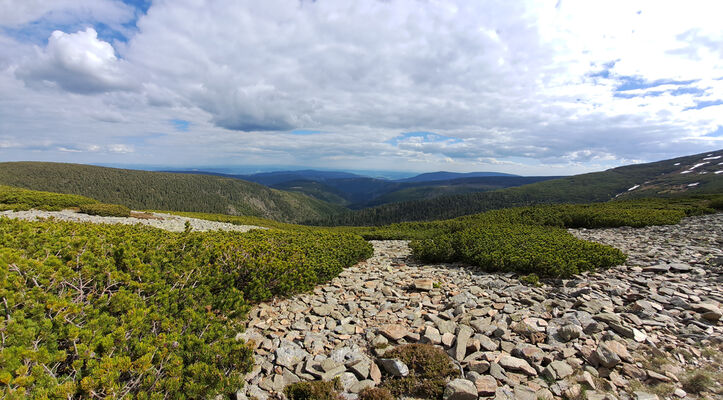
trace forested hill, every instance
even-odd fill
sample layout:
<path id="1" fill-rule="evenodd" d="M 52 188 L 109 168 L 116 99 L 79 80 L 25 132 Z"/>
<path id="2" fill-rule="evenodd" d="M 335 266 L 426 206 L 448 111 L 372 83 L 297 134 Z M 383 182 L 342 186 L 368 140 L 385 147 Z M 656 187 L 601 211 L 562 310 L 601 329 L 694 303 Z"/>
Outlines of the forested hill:
<path id="1" fill-rule="evenodd" d="M 270 189 L 262 185 L 237 179 L 206 175 L 181 174 L 120 169 L 74 164 L 37 162 L 9 162 L 0 164 L 0 183 L 23 188 L 87 196 L 106 203 L 122 204 L 134 209 L 153 209 L 203 212 L 257 216 L 287 222 L 298 222 L 304 220 L 317 219 L 339 212 L 341 208 L 302 194 Z"/>
<path id="2" fill-rule="evenodd" d="M 582 203 L 606 201 L 617 198 L 688 195 L 699 193 L 723 193 L 723 173 L 716 173 L 723 169 L 723 150 L 661 161 L 620 167 L 600 172 L 583 174 L 488 192 L 444 196 L 423 200 L 393 203 L 335 215 L 309 222 L 321 225 L 380 225 L 408 221 L 427 221 L 452 218 L 499 208 L 539 204 L 560 203 Z"/>

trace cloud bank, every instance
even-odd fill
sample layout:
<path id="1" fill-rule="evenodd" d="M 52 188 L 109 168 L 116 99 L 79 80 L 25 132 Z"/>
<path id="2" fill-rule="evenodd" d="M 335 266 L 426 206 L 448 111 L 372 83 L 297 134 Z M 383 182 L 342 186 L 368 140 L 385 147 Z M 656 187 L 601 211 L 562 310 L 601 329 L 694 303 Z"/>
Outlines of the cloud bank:
<path id="1" fill-rule="evenodd" d="M 68 148 L 77 161 L 208 165 L 213 164 L 273 164 L 331 168 L 471 171 L 489 169 L 526 174 L 557 174 L 581 172 L 720 148 L 723 123 L 723 35 L 716 17 L 723 8 L 716 1 L 670 2 L 609 2 L 593 4 L 570 1 L 485 2 L 404 0 L 357 2 L 277 0 L 264 1 L 156 1 L 141 8 L 115 1 L 100 1 L 94 9 L 61 2 L 3 13 L 10 6 L 0 3 L 0 87 L 8 96 L 0 101 L 0 143 L 14 143 L 0 148 L 0 158 L 69 160 Z M 39 26 L 53 33 L 42 40 L 32 39 Z"/>

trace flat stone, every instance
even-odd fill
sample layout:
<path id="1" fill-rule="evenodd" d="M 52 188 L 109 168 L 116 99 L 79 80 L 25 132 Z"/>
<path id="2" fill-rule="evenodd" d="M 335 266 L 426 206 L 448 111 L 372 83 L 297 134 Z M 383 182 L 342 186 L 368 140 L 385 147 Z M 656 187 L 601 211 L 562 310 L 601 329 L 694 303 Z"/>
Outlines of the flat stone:
<path id="1" fill-rule="evenodd" d="M 429 291 L 433 290 L 433 287 L 434 283 L 432 279 L 416 279 L 414 282 L 414 288 L 418 290 Z"/>
<path id="2" fill-rule="evenodd" d="M 336 368 L 328 371 L 323 372 L 321 375 L 321 380 L 325 381 L 329 381 L 345 372 L 346 368 L 342 365 L 341 365 Z"/>
<path id="3" fill-rule="evenodd" d="M 669 271 L 670 269 L 670 265 L 666 264 L 659 264 L 655 265 L 646 267 L 643 268 L 643 272 L 661 273 L 665 273 Z"/>
<path id="4" fill-rule="evenodd" d="M 352 372 L 355 373 L 358 378 L 363 380 L 369 377 L 370 370 L 372 362 L 367 361 L 362 361 L 353 365 L 347 368 Z"/>
<path id="5" fill-rule="evenodd" d="M 372 380 L 363 380 L 358 382 L 351 386 L 349 390 L 350 393 L 359 393 L 366 389 L 375 387 L 376 385 L 374 381 Z"/>
<path id="6" fill-rule="evenodd" d="M 668 264 L 669 268 L 673 271 L 678 272 L 682 272 L 680 273 L 692 271 L 692 267 L 688 264 L 684 263 L 670 263 L 672 264 Z"/>
<path id="7" fill-rule="evenodd" d="M 671 382 L 670 378 L 662 374 L 655 372 L 656 371 L 647 370 L 646 372 L 650 378 L 663 382 Z"/>
<path id="8" fill-rule="evenodd" d="M 339 377 L 339 381 L 341 384 L 344 391 L 350 392 L 352 387 L 353 386 L 359 382 L 359 381 L 354 373 L 350 372 L 343 372 Z"/>
<path id="9" fill-rule="evenodd" d="M 659 400 L 659 398 L 657 395 L 646 392 L 640 391 L 636 391 L 634 392 L 635 400 Z"/>
<path id="10" fill-rule="evenodd" d="M 332 358 L 329 358 L 325 359 L 320 363 L 321 369 L 325 372 L 331 371 L 337 369 L 341 366 L 343 366 L 343 364 L 332 359 Z"/>
<path id="11" fill-rule="evenodd" d="M 275 352 L 276 358 L 275 363 L 279 365 L 284 366 L 291 369 L 305 358 L 309 354 L 294 342 L 286 341 L 282 341 L 280 345 Z"/>
<path id="12" fill-rule="evenodd" d="M 446 385 L 443 394 L 443 400 L 477 400 L 477 389 L 474 383 L 465 379 L 454 379 Z"/>
<path id="13" fill-rule="evenodd" d="M 481 348 L 482 348 L 487 351 L 495 351 L 499 348 L 499 344 L 488 337 L 484 335 L 476 335 L 475 338 L 479 340 Z"/>
<path id="14" fill-rule="evenodd" d="M 512 350 L 511 354 L 516 357 L 522 358 L 529 362 L 535 364 L 540 362 L 544 358 L 545 354 L 540 348 L 534 345 L 526 344 L 520 344 Z"/>
<path id="15" fill-rule="evenodd" d="M 384 326 L 380 331 L 380 333 L 389 339 L 396 341 L 398 341 L 406 336 L 408 333 L 407 329 L 400 325 L 389 324 Z"/>
<path id="16" fill-rule="evenodd" d="M 467 346 L 468 341 L 473 333 L 473 329 L 465 325 L 461 325 L 458 333 L 456 338 L 455 357 L 456 361 L 461 361 L 465 358 Z"/>
<path id="17" fill-rule="evenodd" d="M 514 392 L 515 400 L 537 400 L 537 392 L 528 387 L 522 385 L 514 386 Z"/>
<path id="18" fill-rule="evenodd" d="M 369 376 L 377 385 L 381 383 L 381 379 L 382 377 L 381 372 L 379 368 L 376 363 L 371 363 L 370 368 Z"/>
<path id="19" fill-rule="evenodd" d="M 571 366 L 567 362 L 563 361 L 553 361 L 547 366 L 543 372 L 545 376 L 555 380 L 561 380 L 573 374 L 573 370 Z"/>
<path id="20" fill-rule="evenodd" d="M 633 334 L 633 338 L 635 341 L 640 343 L 645 342 L 646 338 L 647 340 L 647 335 L 643 332 L 635 328 L 632 328 Z"/>
<path id="21" fill-rule="evenodd" d="M 490 368 L 490 363 L 486 361 L 472 361 L 468 364 L 467 368 L 471 371 L 481 374 L 483 374 L 487 372 Z"/>
<path id="22" fill-rule="evenodd" d="M 455 339 L 455 335 L 451 333 L 447 332 L 443 334 L 441 339 L 442 343 L 445 347 L 451 347 Z"/>
<path id="23" fill-rule="evenodd" d="M 440 334 L 439 330 L 431 326 L 427 326 L 424 333 L 423 338 L 423 342 L 428 343 L 435 345 L 442 343 L 442 338 Z"/>
<path id="24" fill-rule="evenodd" d="M 510 356 L 502 356 L 499 361 L 500 366 L 509 371 L 520 371 L 530 376 L 537 376 L 537 371 L 533 368 L 523 359 Z"/>
<path id="25" fill-rule="evenodd" d="M 632 362 L 633 358 L 629 352 L 624 344 L 618 341 L 611 341 L 605 342 L 606 346 L 610 349 L 623 361 L 628 362 Z"/>
<path id="26" fill-rule="evenodd" d="M 477 390 L 477 394 L 480 396 L 489 396 L 494 395 L 498 387 L 497 380 L 493 377 L 489 375 L 485 375 L 477 378 L 474 382 L 474 384 Z"/>
<path id="27" fill-rule="evenodd" d="M 322 304 L 324 305 L 317 306 L 312 308 L 312 312 L 316 315 L 323 317 L 329 316 L 334 310 L 333 306 L 326 304 Z"/>

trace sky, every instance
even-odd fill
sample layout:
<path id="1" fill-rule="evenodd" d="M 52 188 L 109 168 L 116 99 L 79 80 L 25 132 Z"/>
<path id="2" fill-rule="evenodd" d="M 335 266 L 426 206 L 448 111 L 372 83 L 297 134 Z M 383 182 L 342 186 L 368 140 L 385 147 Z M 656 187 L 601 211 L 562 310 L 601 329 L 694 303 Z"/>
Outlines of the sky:
<path id="1" fill-rule="evenodd" d="M 566 0 L 541 1 L 331 0 L 0 0 L 0 162 L 25 160 L 184 167 L 249 165 L 270 168 L 281 165 L 326 169 L 412 171 L 496 171 L 528 175 L 566 175 L 723 149 L 723 1 L 600 1 Z"/>

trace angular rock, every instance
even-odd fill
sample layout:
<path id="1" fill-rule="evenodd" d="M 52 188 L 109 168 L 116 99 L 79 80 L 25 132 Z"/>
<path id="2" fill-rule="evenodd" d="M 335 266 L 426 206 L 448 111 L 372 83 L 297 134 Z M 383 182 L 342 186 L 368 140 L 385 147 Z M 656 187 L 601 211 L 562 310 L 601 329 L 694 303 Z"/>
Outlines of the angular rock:
<path id="1" fill-rule="evenodd" d="M 374 381 L 372 380 L 363 380 L 358 382 L 351 386 L 349 390 L 350 393 L 359 393 L 366 389 L 375 387 L 376 385 Z"/>
<path id="2" fill-rule="evenodd" d="M 644 273 L 645 272 L 660 273 L 665 273 L 669 271 L 671 267 L 667 264 L 658 264 L 656 265 L 655 265 L 643 268 Z"/>
<path id="3" fill-rule="evenodd" d="M 381 383 L 381 379 L 382 377 L 381 372 L 379 368 L 376 363 L 371 363 L 369 376 L 377 385 Z"/>
<path id="4" fill-rule="evenodd" d="M 296 365 L 302 361 L 309 354 L 294 342 L 286 341 L 282 341 L 280 345 L 275 352 L 276 358 L 275 363 L 282 366 L 292 369 Z"/>
<path id="5" fill-rule="evenodd" d="M 473 333 L 473 331 L 471 327 L 462 324 L 456 337 L 455 358 L 457 361 L 461 361 L 465 358 L 467 346 L 468 341 Z"/>
<path id="6" fill-rule="evenodd" d="M 395 359 L 381 359 L 379 361 L 383 369 L 389 374 L 393 376 L 399 377 L 403 377 L 409 375 L 409 370 L 406 364 L 399 360 Z"/>
<path id="7" fill-rule="evenodd" d="M 530 376 L 537 376 L 537 371 L 528 364 L 525 360 L 518 358 L 510 356 L 502 356 L 499 361 L 499 365 L 503 367 L 505 370 L 512 371 L 519 371 L 524 373 Z"/>
<path id="8" fill-rule="evenodd" d="M 604 343 L 600 343 L 597 348 L 592 354 L 594 361 L 603 366 L 607 368 L 612 368 L 621 362 L 621 360 L 617 354 Z"/>
<path id="9" fill-rule="evenodd" d="M 359 382 L 359 381 L 354 373 L 350 372 L 343 372 L 339 377 L 339 381 L 341 384 L 344 391 L 350 392 L 352 387 Z"/>
<path id="10" fill-rule="evenodd" d="M 646 392 L 640 391 L 636 391 L 634 392 L 635 400 L 659 400 L 659 398 L 657 395 Z"/>
<path id="11" fill-rule="evenodd" d="M 389 339 L 396 341 L 398 341 L 406 336 L 408 333 L 407 329 L 400 325 L 393 324 L 389 324 L 384 326 L 380 331 L 380 333 Z"/>
<path id="12" fill-rule="evenodd" d="M 454 342 L 455 338 L 454 334 L 447 332 L 443 334 L 441 339 L 442 343 L 445 347 L 451 347 L 453 342 Z"/>
<path id="13" fill-rule="evenodd" d="M 498 387 L 496 379 L 489 375 L 485 375 L 477 378 L 474 382 L 474 384 L 477 390 L 477 394 L 480 396 L 489 396 L 494 395 Z"/>
<path id="14" fill-rule="evenodd" d="M 472 381 L 458 378 L 451 381 L 446 385 L 443 394 L 443 400 L 477 400 L 477 389 Z"/>
<path id="15" fill-rule="evenodd" d="M 433 287 L 434 283 L 432 279 L 416 279 L 414 282 L 414 288 L 418 290 L 429 291 L 433 290 Z"/>
<path id="16" fill-rule="evenodd" d="M 427 326 L 424 333 L 423 338 L 423 342 L 432 344 L 434 345 L 438 345 L 442 343 L 442 338 L 440 334 L 439 330 L 431 326 Z"/>
<path id="17" fill-rule="evenodd" d="M 583 334 L 583 330 L 581 326 L 572 324 L 567 325 L 563 326 L 558 330 L 557 334 L 562 342 L 568 342 L 575 339 L 579 338 Z"/>
<path id="18" fill-rule="evenodd" d="M 573 374 L 573 370 L 571 366 L 567 362 L 563 361 L 553 361 L 547 366 L 543 372 L 543 374 L 551 379 L 556 380 L 561 380 Z"/>

